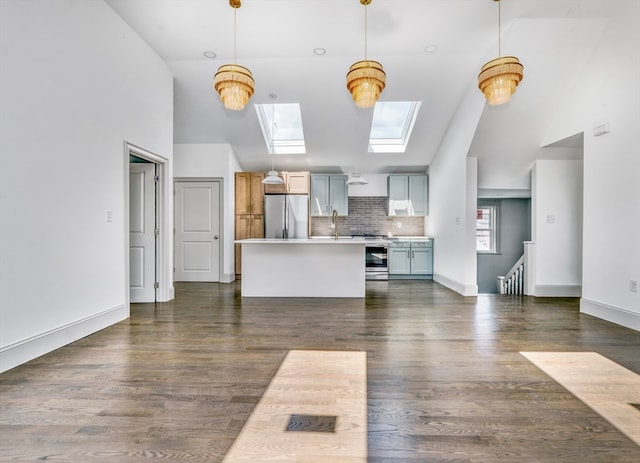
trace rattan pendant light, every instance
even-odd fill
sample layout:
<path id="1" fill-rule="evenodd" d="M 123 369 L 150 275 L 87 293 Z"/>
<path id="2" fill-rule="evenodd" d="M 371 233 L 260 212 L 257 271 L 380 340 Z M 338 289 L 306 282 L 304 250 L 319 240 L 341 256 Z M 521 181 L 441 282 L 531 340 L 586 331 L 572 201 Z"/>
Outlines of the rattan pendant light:
<path id="1" fill-rule="evenodd" d="M 370 108 L 374 106 L 386 84 L 386 75 L 381 64 L 378 61 L 367 60 L 367 7 L 371 2 L 371 0 L 360 0 L 360 3 L 365 6 L 365 59 L 354 63 L 350 68 L 346 76 L 347 88 L 351 94 L 358 108 Z"/>
<path id="2" fill-rule="evenodd" d="M 481 69 L 478 79 L 478 86 L 485 96 L 489 105 L 500 105 L 508 102 L 515 92 L 518 85 L 523 78 L 523 67 L 516 56 L 501 56 L 501 32 L 500 28 L 501 18 L 500 0 L 492 0 L 498 3 L 498 58 L 492 60 L 486 63 Z"/>
<path id="3" fill-rule="evenodd" d="M 219 93 L 225 108 L 232 110 L 242 110 L 246 105 L 253 94 L 255 83 L 250 70 L 247 68 L 236 64 L 237 40 L 236 35 L 236 17 L 237 9 L 241 7 L 241 0 L 229 0 L 229 4 L 234 10 L 234 59 L 233 64 L 227 64 L 220 67 L 214 77 L 214 89 Z"/>

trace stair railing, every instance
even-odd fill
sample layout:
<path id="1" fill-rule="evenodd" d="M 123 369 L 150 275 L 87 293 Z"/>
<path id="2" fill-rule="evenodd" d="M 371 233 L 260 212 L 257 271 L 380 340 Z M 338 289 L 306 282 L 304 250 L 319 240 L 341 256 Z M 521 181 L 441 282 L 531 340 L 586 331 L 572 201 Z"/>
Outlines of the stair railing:
<path id="1" fill-rule="evenodd" d="M 499 294 L 508 294 L 521 295 L 525 293 L 525 257 L 523 254 L 505 276 L 498 276 L 497 278 Z"/>

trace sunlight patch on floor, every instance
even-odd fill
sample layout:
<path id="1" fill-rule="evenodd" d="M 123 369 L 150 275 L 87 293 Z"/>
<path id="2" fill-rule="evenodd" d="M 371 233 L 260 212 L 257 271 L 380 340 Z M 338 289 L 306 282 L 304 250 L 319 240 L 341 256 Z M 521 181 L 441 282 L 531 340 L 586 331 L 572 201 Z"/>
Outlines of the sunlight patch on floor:
<path id="1" fill-rule="evenodd" d="M 640 410 L 634 405 L 640 403 L 640 376 L 599 354 L 592 352 L 520 352 L 529 360 L 636 443 L 640 446 Z"/>
<path id="2" fill-rule="evenodd" d="M 367 463 L 367 426 L 366 353 L 343 351 L 290 351 L 222 463 L 268 461 L 316 463 L 334 461 L 345 463 Z"/>

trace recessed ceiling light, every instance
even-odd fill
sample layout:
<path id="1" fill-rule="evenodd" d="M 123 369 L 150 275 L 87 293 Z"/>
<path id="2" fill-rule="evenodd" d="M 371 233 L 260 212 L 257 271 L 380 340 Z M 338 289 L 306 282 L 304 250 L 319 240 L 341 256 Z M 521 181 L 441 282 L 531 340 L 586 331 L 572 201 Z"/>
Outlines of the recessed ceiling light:
<path id="1" fill-rule="evenodd" d="M 327 51 L 325 50 L 327 49 L 319 47 L 314 49 L 313 52 L 315 55 L 320 56 L 325 55 Z"/>
<path id="2" fill-rule="evenodd" d="M 211 51 L 204 51 L 203 54 L 206 58 L 213 59 L 217 57 L 217 55 L 215 52 Z"/>
<path id="3" fill-rule="evenodd" d="M 425 53 L 433 53 L 437 51 L 438 49 L 438 45 L 434 44 L 429 44 L 431 45 L 427 45 L 424 49 Z"/>

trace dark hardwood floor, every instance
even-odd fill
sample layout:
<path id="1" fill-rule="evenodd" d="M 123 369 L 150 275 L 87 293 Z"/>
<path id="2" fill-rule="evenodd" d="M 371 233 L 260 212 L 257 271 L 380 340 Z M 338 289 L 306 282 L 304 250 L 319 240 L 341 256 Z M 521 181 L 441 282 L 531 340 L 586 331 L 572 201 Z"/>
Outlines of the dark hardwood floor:
<path id="1" fill-rule="evenodd" d="M 288 350 L 301 349 L 366 351 L 368 356 L 368 449 L 370 463 L 404 462 L 639 463 L 640 447 L 523 357 L 521 351 L 595 351 L 640 374 L 640 333 L 579 313 L 578 300 L 503 296 L 463 297 L 431 281 L 367 282 L 367 299 L 242 299 L 238 284 L 177 283 L 175 300 L 168 303 L 133 305 L 130 319 L 0 375 L 0 461 L 139 462 L 154 460 L 170 462 L 221 462 Z"/>

